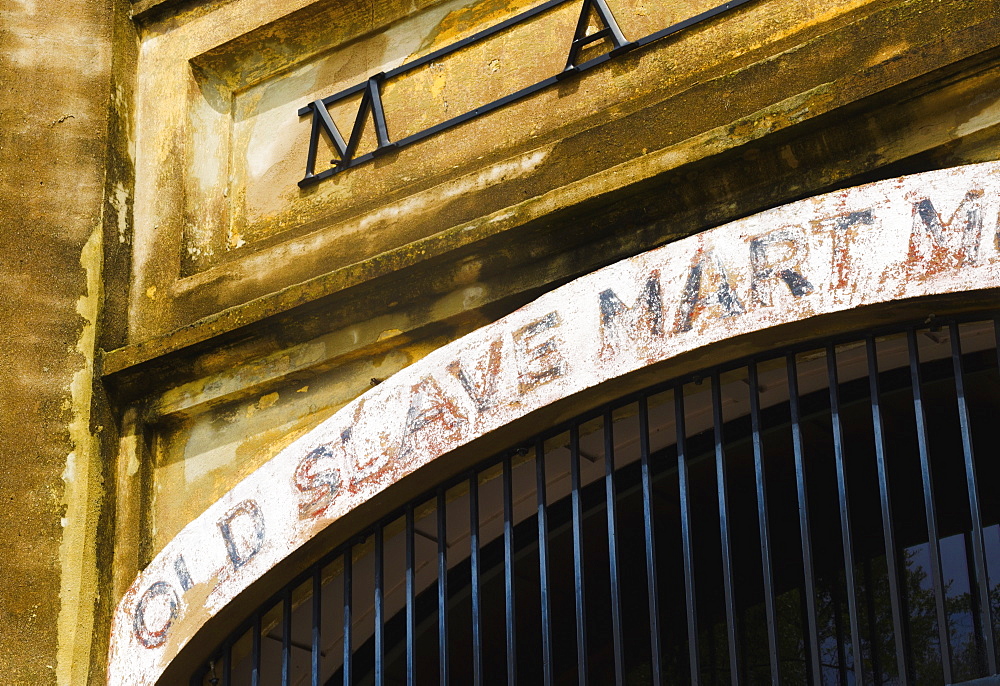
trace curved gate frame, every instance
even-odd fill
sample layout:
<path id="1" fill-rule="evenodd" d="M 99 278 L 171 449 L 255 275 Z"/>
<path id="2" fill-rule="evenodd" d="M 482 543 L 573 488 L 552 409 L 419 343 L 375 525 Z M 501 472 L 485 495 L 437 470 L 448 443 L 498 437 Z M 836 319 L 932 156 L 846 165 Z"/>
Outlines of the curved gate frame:
<path id="1" fill-rule="evenodd" d="M 651 377 L 676 376 L 773 346 L 777 334 L 785 344 L 860 326 L 927 316 L 932 301 L 937 314 L 995 304 L 1000 283 L 1000 163 L 988 163 L 881 182 L 793 203 L 672 243 L 577 279 L 498 321 L 443 347 L 360 397 L 258 469 L 183 529 L 136 579 L 115 612 L 108 671 L 109 684 L 175 683 L 212 648 L 192 639 L 231 623 L 248 603 L 259 602 L 326 548 L 382 512 L 465 466 L 487 436 L 493 445 L 504 445 L 649 383 Z"/>

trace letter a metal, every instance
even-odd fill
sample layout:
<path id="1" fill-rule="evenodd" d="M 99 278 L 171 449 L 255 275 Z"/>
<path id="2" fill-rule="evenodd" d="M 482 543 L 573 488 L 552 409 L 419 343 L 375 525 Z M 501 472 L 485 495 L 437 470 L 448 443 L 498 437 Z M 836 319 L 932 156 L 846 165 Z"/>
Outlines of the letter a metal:
<path id="1" fill-rule="evenodd" d="M 357 150 L 367 118 L 371 115 L 375 128 L 377 146 L 372 155 L 380 154 L 395 146 L 389 139 L 380 90 L 384 75 L 380 73 L 371 77 L 364 83 L 330 97 L 314 101 L 299 111 L 300 116 L 312 114 L 312 122 L 305 177 L 299 182 L 300 186 L 330 175 L 326 172 L 317 178 L 315 167 L 319 140 L 321 133 L 326 135 L 335 149 L 339 159 L 334 161 L 336 165 L 331 173 L 345 169 L 349 166 Z M 346 142 L 328 110 L 328 106 L 357 93 L 359 90 L 363 91 L 361 102 L 349 138 Z"/>
<path id="2" fill-rule="evenodd" d="M 612 42 L 614 51 L 628 44 L 614 17 L 605 0 L 583 0 L 582 6 L 567 62 L 563 74 L 572 73 L 580 70 L 580 66 L 577 62 L 580 53 L 583 48 L 595 42 L 606 39 Z M 587 36 L 587 31 L 590 25 L 591 10 L 604 27 Z"/>

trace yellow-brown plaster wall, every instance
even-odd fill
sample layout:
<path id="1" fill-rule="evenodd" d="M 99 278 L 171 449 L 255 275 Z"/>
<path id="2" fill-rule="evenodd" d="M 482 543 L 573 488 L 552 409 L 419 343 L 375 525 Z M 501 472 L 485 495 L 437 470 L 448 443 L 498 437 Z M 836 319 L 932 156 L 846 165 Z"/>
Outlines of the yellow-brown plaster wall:
<path id="1" fill-rule="evenodd" d="M 14 683 L 102 683 L 111 609 L 142 567 L 184 526 L 246 475 L 358 395 L 450 341 L 496 320 L 573 277 L 688 234 L 806 196 L 878 178 L 1000 157 L 1000 10 L 995 3 L 966 0 L 755 0 L 736 14 L 634 54 L 503 110 L 302 191 L 295 184 L 302 175 L 309 124 L 294 109 L 387 66 L 405 62 L 537 3 L 532 0 L 205 0 L 120 2 L 11 0 L 0 11 L 0 226 L 4 238 L 0 418 L 4 438 L 0 503 L 0 669 Z M 445 60 L 385 89 L 394 138 L 558 69 L 575 16 L 572 2 L 566 10 Z M 628 38 L 635 38 L 715 4 L 701 0 L 609 0 Z M 334 113 L 346 129 L 351 106 Z"/>
<path id="2" fill-rule="evenodd" d="M 111 7 L 107 3 L 90 0 L 69 0 L 57 3 L 17 0 L 0 5 L 0 272 L 4 286 L 0 294 L 0 437 L 0 680 L 7 684 L 88 684 L 92 661 L 100 667 L 107 640 L 93 637 L 105 630 L 97 618 L 101 590 L 98 557 L 104 474 L 99 444 L 102 420 L 95 412 L 94 367 L 102 289 L 102 224 L 111 68 Z"/>

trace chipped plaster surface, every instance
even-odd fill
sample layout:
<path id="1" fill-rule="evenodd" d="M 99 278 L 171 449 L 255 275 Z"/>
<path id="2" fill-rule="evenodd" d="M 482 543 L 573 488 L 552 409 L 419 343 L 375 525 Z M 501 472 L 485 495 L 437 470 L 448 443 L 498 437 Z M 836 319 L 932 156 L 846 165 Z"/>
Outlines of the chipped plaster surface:
<path id="1" fill-rule="evenodd" d="M 70 390 L 69 408 L 73 417 L 68 429 L 74 450 L 66 457 L 66 468 L 63 473 L 65 514 L 62 520 L 63 536 L 60 546 L 60 563 L 62 570 L 60 592 L 60 637 L 57 658 L 57 679 L 60 684 L 86 684 L 90 666 L 89 639 L 94 629 L 95 596 L 98 592 L 96 543 L 100 498 L 100 453 L 99 438 L 91 431 L 96 326 L 102 295 L 102 230 L 99 226 L 93 231 L 82 252 L 80 263 L 86 275 L 86 294 L 79 297 L 76 309 L 85 322 L 75 348 L 85 363 L 74 375 Z"/>
<path id="2" fill-rule="evenodd" d="M 202 624 L 253 582 L 336 519 L 435 458 L 560 399 L 717 341 L 778 325 L 869 305 L 931 295 L 1000 288 L 1000 163 L 991 163 L 895 179 L 794 203 L 696 235 L 612 265 L 558 288 L 519 310 L 436 351 L 377 386 L 286 447 L 192 521 L 160 552 L 123 597 L 115 616 L 109 662 L 109 684 L 151 684 Z M 182 557 L 191 578 L 179 580 L 175 568 Z"/>

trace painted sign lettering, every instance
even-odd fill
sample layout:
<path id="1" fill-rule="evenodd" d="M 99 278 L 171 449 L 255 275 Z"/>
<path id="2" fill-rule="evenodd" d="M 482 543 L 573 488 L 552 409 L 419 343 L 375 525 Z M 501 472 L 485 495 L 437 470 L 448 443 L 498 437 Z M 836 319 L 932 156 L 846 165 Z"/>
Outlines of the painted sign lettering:
<path id="1" fill-rule="evenodd" d="M 259 552 L 264 540 L 265 531 L 263 514 L 255 501 L 249 499 L 240 503 L 227 512 L 219 521 L 218 526 L 223 538 L 230 561 L 234 568 L 238 569 L 247 563 Z"/>
<path id="2" fill-rule="evenodd" d="M 654 269 L 648 276 L 633 307 L 628 307 L 611 288 L 600 293 L 599 298 L 601 317 L 601 356 L 606 359 L 612 357 L 617 350 L 628 345 L 642 345 L 641 341 L 646 337 L 661 337 L 664 333 L 664 311 L 659 270 Z M 626 336 L 630 340 L 623 340 Z"/>
<path id="3" fill-rule="evenodd" d="M 814 316 L 927 295 L 1000 288 L 1000 163 L 990 163 L 893 180 L 805 200 L 680 240 L 581 277 L 497 321 L 443 347 L 367 392 L 272 458 L 181 531 L 141 573 L 116 610 L 108 683 L 152 684 L 200 626 L 265 573 L 338 518 L 402 478 L 448 452 L 561 399 L 720 340 Z"/>
<path id="4" fill-rule="evenodd" d="M 169 628 L 178 615 L 179 600 L 176 590 L 168 583 L 164 581 L 156 581 L 140 596 L 133 614 L 133 625 L 135 635 L 140 644 L 146 648 L 155 648 L 160 646 L 166 641 Z M 160 605 L 157 613 L 160 617 L 150 618 L 153 613 L 152 607 Z"/>

